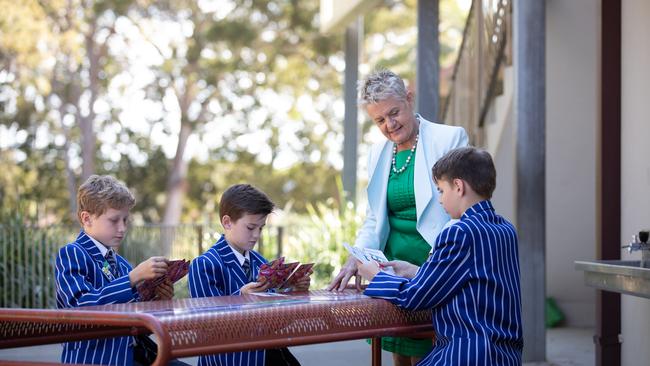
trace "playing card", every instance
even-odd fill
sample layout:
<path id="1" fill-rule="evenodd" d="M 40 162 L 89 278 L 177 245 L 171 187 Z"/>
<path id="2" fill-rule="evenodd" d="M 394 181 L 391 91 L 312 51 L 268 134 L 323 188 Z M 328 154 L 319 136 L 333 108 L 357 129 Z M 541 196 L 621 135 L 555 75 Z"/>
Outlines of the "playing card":
<path id="1" fill-rule="evenodd" d="M 379 250 L 374 249 L 366 248 L 353 247 L 346 243 L 343 243 L 344 246 L 349 252 L 352 255 L 358 260 L 364 263 L 373 261 L 379 263 L 377 264 L 383 263 L 388 261 L 383 252 Z M 390 274 L 394 274 L 394 269 L 390 266 L 382 266 L 381 269 L 385 272 Z"/>
<path id="2" fill-rule="evenodd" d="M 284 256 L 265 264 L 260 267 L 257 279 L 258 282 L 267 281 L 271 289 L 279 289 L 295 271 L 300 264 L 300 262 L 284 263 Z"/>
<path id="3" fill-rule="evenodd" d="M 190 262 L 183 259 L 181 260 L 174 260 L 168 262 L 168 270 L 166 274 L 167 278 L 171 280 L 172 284 L 176 282 L 182 278 L 189 272 L 189 268 Z"/>
<path id="4" fill-rule="evenodd" d="M 284 263 L 277 268 L 268 278 L 270 282 L 270 288 L 279 288 L 286 280 L 296 268 L 299 264 L 297 261 L 292 263 Z"/>
<path id="5" fill-rule="evenodd" d="M 269 262 L 261 265 L 258 272 L 257 282 L 261 282 L 269 280 L 275 273 L 279 267 L 283 265 L 284 261 L 284 257 L 281 257 Z"/>
<path id="6" fill-rule="evenodd" d="M 291 288 L 296 285 L 296 283 L 307 275 L 314 265 L 314 263 L 307 263 L 303 264 L 300 264 L 296 269 L 287 279 L 281 286 L 282 289 Z"/>
<path id="7" fill-rule="evenodd" d="M 344 247 L 357 259 L 362 262 L 375 261 L 379 263 L 387 262 L 388 261 L 383 252 L 379 250 L 372 249 L 366 248 L 353 247 L 346 243 L 343 243 Z"/>
<path id="8" fill-rule="evenodd" d="M 151 280 L 144 280 L 138 287 L 138 291 L 141 301 L 149 301 L 155 298 L 156 294 L 156 287 L 160 285 L 164 281 L 168 279 L 173 284 L 188 274 L 190 262 L 184 259 L 181 260 L 173 260 L 167 262 L 168 266 L 167 271 L 164 275 Z"/>

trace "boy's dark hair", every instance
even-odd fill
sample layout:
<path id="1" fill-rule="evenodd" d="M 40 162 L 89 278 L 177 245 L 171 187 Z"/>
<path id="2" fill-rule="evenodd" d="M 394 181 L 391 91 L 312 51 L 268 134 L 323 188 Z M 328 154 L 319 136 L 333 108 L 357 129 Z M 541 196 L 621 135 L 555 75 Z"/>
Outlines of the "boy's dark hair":
<path id="1" fill-rule="evenodd" d="M 475 192 L 486 199 L 490 199 L 496 186 L 496 170 L 492 159 L 489 153 L 483 150 L 472 147 L 460 147 L 452 150 L 448 152 L 433 165 L 432 172 L 434 181 L 460 179 L 466 181 Z"/>
<path id="2" fill-rule="evenodd" d="M 268 215 L 273 211 L 274 205 L 268 196 L 263 192 L 249 184 L 238 184 L 230 187 L 223 193 L 219 205 L 219 212 L 221 219 L 226 215 L 230 216 L 231 220 L 236 221 L 244 215 L 249 214 L 255 215 L 259 214 Z"/>
<path id="3" fill-rule="evenodd" d="M 135 204 L 135 198 L 126 185 L 110 175 L 91 175 L 79 188 L 77 194 L 77 215 L 81 223 L 81 215 L 82 211 L 87 211 L 92 215 L 99 216 L 105 213 L 109 208 L 118 209 L 126 208 L 131 209 Z"/>

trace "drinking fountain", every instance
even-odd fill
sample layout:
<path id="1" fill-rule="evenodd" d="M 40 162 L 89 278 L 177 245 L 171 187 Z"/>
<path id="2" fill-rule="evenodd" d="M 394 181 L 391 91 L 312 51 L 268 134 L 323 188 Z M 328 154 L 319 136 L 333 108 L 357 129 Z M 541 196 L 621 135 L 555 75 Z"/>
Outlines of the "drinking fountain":
<path id="1" fill-rule="evenodd" d="M 640 231 L 637 235 L 633 235 L 633 240 L 628 245 L 621 247 L 627 249 L 629 253 L 636 251 L 641 251 L 641 256 L 640 267 L 645 268 L 650 268 L 650 245 L 648 241 L 650 235 L 650 231 Z"/>
<path id="2" fill-rule="evenodd" d="M 630 252 L 641 251 L 641 260 L 601 260 L 575 261 L 575 268 L 580 271 L 584 271 L 584 280 L 586 285 L 603 290 L 615 292 L 647 298 L 650 298 L 650 243 L 648 243 L 650 231 L 640 231 L 638 234 L 634 235 L 632 241 L 628 244 L 622 247 L 626 249 Z"/>

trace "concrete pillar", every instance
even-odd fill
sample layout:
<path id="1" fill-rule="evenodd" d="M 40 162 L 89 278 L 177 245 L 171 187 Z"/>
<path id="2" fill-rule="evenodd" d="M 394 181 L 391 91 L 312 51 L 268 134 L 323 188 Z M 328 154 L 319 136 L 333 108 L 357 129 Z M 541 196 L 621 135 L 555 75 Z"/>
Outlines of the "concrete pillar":
<path id="1" fill-rule="evenodd" d="M 357 93 L 356 88 L 358 77 L 359 54 L 361 47 L 363 27 L 363 18 L 359 17 L 348 26 L 345 33 L 345 55 L 344 94 L 345 109 L 344 116 L 344 133 L 343 156 L 344 160 L 343 173 L 343 188 L 347 195 L 347 199 L 354 202 L 356 198 L 358 129 L 358 120 Z"/>
<path id="2" fill-rule="evenodd" d="M 621 117 L 620 165 L 621 196 L 620 237 L 611 239 L 620 246 L 629 242 L 633 233 L 650 228 L 650 149 L 648 145 L 650 134 L 650 124 L 648 120 L 650 113 L 650 68 L 650 43 L 648 39 L 650 32 L 650 2 L 646 0 L 620 0 L 621 11 L 621 93 L 620 97 Z M 625 366 L 648 365 L 650 357 L 650 348 L 647 341 L 650 336 L 650 299 L 626 295 L 621 295 L 621 328 L 622 334 L 621 365 Z M 641 252 L 628 253 L 623 249 L 622 260 L 640 260 Z"/>
<path id="3" fill-rule="evenodd" d="M 416 111 L 422 115 L 425 119 L 432 121 L 438 121 L 439 99 L 439 43 L 438 36 L 439 14 L 439 0 L 418 0 L 417 9 L 417 25 L 418 29 L 417 46 L 416 101 Z"/>
<path id="4" fill-rule="evenodd" d="M 521 273 L 522 311 L 525 346 L 524 344 L 523 361 L 544 361 L 546 357 L 545 320 L 545 173 L 545 1 L 518 1 L 513 4 L 514 17 L 514 58 L 515 76 L 514 117 L 517 124 L 516 160 L 517 178 L 517 219 Z"/>

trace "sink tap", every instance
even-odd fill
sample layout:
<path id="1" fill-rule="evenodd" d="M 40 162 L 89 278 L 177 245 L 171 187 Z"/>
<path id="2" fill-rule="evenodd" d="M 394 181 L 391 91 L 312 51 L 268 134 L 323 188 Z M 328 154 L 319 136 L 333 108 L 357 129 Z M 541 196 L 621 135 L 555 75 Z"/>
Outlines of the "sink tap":
<path id="1" fill-rule="evenodd" d="M 640 263 L 640 267 L 645 268 L 650 268 L 650 244 L 648 241 L 650 235 L 650 231 L 640 231 L 638 235 L 633 235 L 633 240 L 628 245 L 621 247 L 627 249 L 630 253 L 634 251 L 641 251 L 642 257 Z"/>

